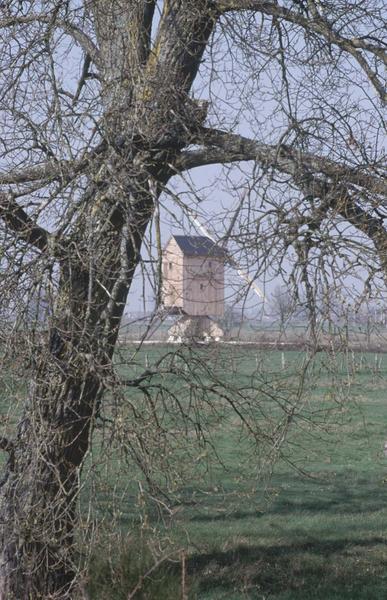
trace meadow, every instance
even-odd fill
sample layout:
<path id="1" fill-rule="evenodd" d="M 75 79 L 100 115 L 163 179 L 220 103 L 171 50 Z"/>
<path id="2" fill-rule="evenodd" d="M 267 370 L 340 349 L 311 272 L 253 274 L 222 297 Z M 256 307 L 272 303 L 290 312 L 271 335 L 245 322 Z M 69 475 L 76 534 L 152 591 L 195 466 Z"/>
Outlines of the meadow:
<path id="1" fill-rule="evenodd" d="M 90 592 L 93 599 L 128 598 L 131 590 L 138 588 L 133 598 L 197 598 L 203 600 L 237 599 L 286 600 L 358 600 L 386 598 L 387 570 L 387 460 L 383 453 L 383 443 L 387 439 L 386 414 L 387 355 L 363 354 L 318 354 L 308 368 L 301 393 L 296 385 L 306 360 L 302 352 L 262 352 L 241 347 L 214 352 L 212 348 L 195 350 L 206 366 L 231 384 L 247 390 L 264 385 L 272 391 L 263 401 L 265 422 L 272 432 L 282 420 L 273 393 L 289 401 L 296 394 L 299 409 L 294 423 L 287 431 L 279 453 L 268 460 L 238 427 L 232 417 L 213 423 L 212 448 L 205 444 L 186 456 L 184 444 L 190 446 L 190 431 L 186 432 L 182 446 L 175 447 L 179 462 L 191 460 L 187 479 L 177 480 L 173 488 L 173 500 L 168 510 L 156 509 L 143 489 L 140 474 L 126 475 L 127 486 L 123 486 L 122 471 L 114 469 L 114 456 L 107 470 L 102 469 L 95 489 L 98 495 L 98 519 L 109 513 L 110 526 L 114 519 L 109 505 L 113 486 L 115 494 L 115 519 L 122 532 L 123 541 L 121 550 L 114 548 L 114 559 L 96 559 Z M 125 376 L 137 377 L 158 362 L 166 347 L 144 347 L 138 353 L 126 348 L 118 361 Z M 154 569 L 155 553 L 147 554 L 146 546 L 153 535 L 164 549 L 166 558 Z M 168 361 L 179 362 L 183 375 L 185 360 L 192 365 L 193 354 L 168 348 Z M 182 395 L 185 380 L 176 376 L 172 388 Z M 193 462 L 199 469 L 190 470 Z M 148 570 L 149 578 L 141 579 Z"/>
<path id="2" fill-rule="evenodd" d="M 310 361 L 304 352 L 263 351 L 256 347 L 182 348 L 163 345 L 136 347 L 128 345 L 117 354 L 117 369 L 123 378 L 137 384 L 119 393 L 112 389 L 95 435 L 90 455 L 84 469 L 81 503 L 84 524 L 80 528 L 80 543 L 94 537 L 90 571 L 86 584 L 91 600 L 157 599 L 186 600 L 254 599 L 259 600 L 375 600 L 387 598 L 387 460 L 382 449 L 387 436 L 386 412 L 387 354 L 363 353 L 319 353 Z M 25 387 L 13 388 L 13 377 L 4 377 L 0 418 L 14 420 L 19 412 L 18 403 L 25 393 Z M 158 437 L 141 386 L 151 395 L 153 408 L 157 405 Z M 248 415 L 243 427 L 235 411 Z M 134 466 L 133 456 L 145 461 L 141 468 Z M 229 387 L 229 400 L 222 392 Z"/>

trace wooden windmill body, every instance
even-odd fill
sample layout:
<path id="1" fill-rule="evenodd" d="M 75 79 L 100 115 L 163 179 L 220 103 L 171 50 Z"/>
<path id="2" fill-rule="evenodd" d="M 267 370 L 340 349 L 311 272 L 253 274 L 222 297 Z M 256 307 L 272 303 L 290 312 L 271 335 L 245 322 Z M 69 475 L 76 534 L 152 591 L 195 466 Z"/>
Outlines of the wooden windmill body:
<path id="1" fill-rule="evenodd" d="M 209 238 L 204 236 L 186 236 L 174 235 L 170 239 L 164 249 L 162 266 L 163 274 L 163 288 L 162 292 L 163 306 L 168 310 L 169 314 L 181 314 L 182 318 L 170 329 L 170 338 L 177 338 L 173 341 L 182 341 L 187 338 L 219 339 L 223 336 L 223 332 L 213 319 L 224 317 L 224 274 L 225 252 Z"/>

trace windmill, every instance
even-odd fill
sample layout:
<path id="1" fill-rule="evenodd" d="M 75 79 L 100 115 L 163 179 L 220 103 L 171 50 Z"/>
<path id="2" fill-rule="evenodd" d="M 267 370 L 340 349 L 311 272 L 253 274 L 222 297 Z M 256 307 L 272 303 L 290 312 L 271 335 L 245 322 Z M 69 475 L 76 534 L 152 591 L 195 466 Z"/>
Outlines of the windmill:
<path id="1" fill-rule="evenodd" d="M 226 245 L 240 212 L 247 192 L 245 192 L 234 214 L 223 241 L 219 243 L 209 230 L 200 221 L 196 212 L 187 206 L 183 206 L 191 224 L 203 235 L 189 236 L 176 235 L 171 237 L 163 251 L 162 270 L 163 289 L 162 294 L 162 303 L 165 310 L 169 310 L 169 314 L 180 314 L 180 318 L 170 330 L 170 341 L 178 341 L 197 339 L 207 341 L 213 340 L 218 341 L 224 336 L 223 332 L 217 323 L 215 319 L 224 316 L 224 268 L 225 264 L 232 266 L 237 272 L 240 278 L 247 282 L 249 286 L 260 299 L 264 301 L 264 295 L 258 286 L 248 274 L 237 262 L 227 249 Z"/>
<path id="2" fill-rule="evenodd" d="M 177 315 L 181 317 L 170 330 L 170 341 L 180 341 L 192 339 L 207 341 L 219 341 L 223 336 L 223 332 L 215 320 L 224 315 L 224 266 L 228 265 L 235 269 L 238 275 L 261 300 L 265 300 L 264 294 L 256 283 L 238 263 L 228 250 L 226 246 L 241 210 L 248 191 L 247 189 L 242 196 L 225 234 L 220 241 L 202 224 L 197 213 L 187 205 L 182 205 L 180 199 L 168 190 L 168 193 L 183 210 L 190 222 L 202 236 L 172 236 L 162 251 L 161 244 L 160 225 L 158 203 L 155 201 L 155 215 L 156 237 L 158 252 L 161 258 L 159 266 L 159 278 L 162 283 L 157 304 L 158 308 L 147 332 L 148 336 L 152 335 L 167 316 Z"/>

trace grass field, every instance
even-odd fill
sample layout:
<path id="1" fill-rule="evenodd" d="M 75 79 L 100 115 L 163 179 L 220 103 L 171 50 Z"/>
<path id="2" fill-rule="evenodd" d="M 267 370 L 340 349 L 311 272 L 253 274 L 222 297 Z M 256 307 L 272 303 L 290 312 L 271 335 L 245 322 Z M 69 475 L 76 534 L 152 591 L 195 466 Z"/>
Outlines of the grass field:
<path id="1" fill-rule="evenodd" d="M 200 454 L 192 454 L 192 461 L 200 463 L 194 479 L 179 480 L 175 487 L 171 513 L 162 515 L 139 501 L 138 486 L 128 482 L 125 489 L 118 470 L 113 474 L 111 465 L 99 482 L 99 516 L 108 510 L 109 494 L 103 486 L 113 479 L 116 493 L 116 515 L 124 533 L 127 529 L 151 532 L 168 541 L 167 547 L 185 549 L 187 597 L 205 600 L 231 599 L 312 600 L 358 600 L 387 598 L 387 461 L 381 452 L 386 438 L 386 395 L 387 356 L 377 357 L 373 354 L 330 357 L 319 354 L 308 371 L 297 420 L 282 448 L 283 456 L 265 466 L 261 456 L 233 424 L 232 417 L 214 425 L 212 440 L 223 463 L 200 461 Z M 295 373 L 305 358 L 301 353 L 266 352 L 263 356 L 256 351 L 224 350 L 224 354 L 215 356 L 212 349 L 201 349 L 199 353 L 222 377 L 247 388 L 255 371 L 261 374 L 254 385 L 265 375 L 265 382 L 283 398 L 286 390 L 295 391 Z M 128 566 L 134 555 L 125 556 L 125 549 L 113 578 L 120 580 L 115 588 L 110 580 L 111 568 L 98 558 L 96 582 L 91 588 L 93 598 L 127 598 L 142 571 L 146 571 L 153 559 L 141 563 L 133 574 Z M 143 585 L 134 598 L 181 598 L 181 553 L 177 553 L 149 576 L 150 587 Z M 131 359 L 131 366 L 122 365 L 123 373 L 134 377 L 156 362 L 166 348 L 144 348 Z M 276 415 L 279 409 L 272 400 L 265 398 L 263 404 Z M 184 387 L 177 379 L 171 387 L 176 390 Z M 143 510 L 142 519 L 138 518 L 138 510 Z"/>
<path id="2" fill-rule="evenodd" d="M 112 399 L 106 413 L 113 425 L 96 431 L 93 450 L 85 469 L 82 508 L 86 523 L 102 523 L 91 566 L 89 589 L 92 600 L 124 600 L 140 581 L 135 599 L 266 600 L 375 600 L 387 598 L 387 461 L 382 451 L 387 434 L 387 355 L 357 354 L 330 356 L 320 353 L 308 367 L 302 390 L 297 383 L 306 355 L 295 352 L 260 352 L 256 349 L 226 348 L 217 353 L 212 347 L 176 352 L 175 347 L 144 347 L 138 352 L 126 347 L 117 358 L 118 368 L 124 378 L 133 379 L 153 369 L 163 354 L 170 353 L 158 366 L 159 373 L 145 382 L 159 404 L 158 389 L 164 385 L 182 402 L 189 402 L 190 415 L 207 421 L 206 438 L 196 445 L 193 420 L 186 431 L 175 400 L 169 399 L 168 411 L 159 410 L 160 428 L 172 430 L 171 445 L 160 448 L 160 437 L 156 439 L 139 389 L 128 392 L 131 410 L 141 414 L 139 419 L 122 410 L 121 398 Z M 230 406 L 226 410 L 208 387 L 212 374 L 243 392 L 230 397 L 249 414 L 249 423 L 260 423 L 259 435 L 276 432 L 277 423 L 283 423 L 283 408 L 298 407 L 279 453 L 272 452 L 271 460 L 264 461 L 269 446 L 266 439 L 255 447 L 245 429 L 241 429 Z M 121 448 L 138 434 L 150 446 L 147 450 L 153 479 L 169 492 L 169 508 L 153 501 L 143 475 L 126 462 Z M 255 389 L 260 402 L 243 405 L 244 396 L 252 398 Z M 189 394 L 191 380 L 196 382 L 195 395 Z M 1 414 L 9 413 L 9 406 L 3 402 Z M 219 455 L 213 460 L 209 441 Z M 200 386 L 204 386 L 206 399 L 200 398 Z M 212 401 L 217 407 L 216 415 L 209 409 Z M 152 569 L 159 556 L 167 558 Z M 13 383 L 8 379 L 7 399 Z M 95 499 L 92 506 L 87 502 L 90 495 Z M 171 456 L 162 456 L 171 447 Z M 142 426 L 144 431 L 128 431 Z M 172 473 L 164 477 L 164 468 Z M 149 577 L 140 578 L 150 570 Z M 185 580 L 182 588 L 182 569 Z"/>

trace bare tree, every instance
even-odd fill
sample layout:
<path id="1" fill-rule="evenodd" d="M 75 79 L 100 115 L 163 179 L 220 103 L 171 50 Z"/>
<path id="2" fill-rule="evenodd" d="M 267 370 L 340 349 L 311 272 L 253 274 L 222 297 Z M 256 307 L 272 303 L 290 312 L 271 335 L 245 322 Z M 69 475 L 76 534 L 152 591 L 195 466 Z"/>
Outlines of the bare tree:
<path id="1" fill-rule="evenodd" d="M 46 286 L 50 301 L 48 335 L 33 337 L 28 348 L 32 383 L 15 436 L 1 439 L 1 448 L 10 454 L 1 486 L 1 599 L 73 598 L 75 581 L 74 541 L 80 472 L 108 381 L 115 377 L 112 361 L 122 315 L 149 224 L 158 203 L 175 202 L 175 210 L 184 209 L 178 193 L 167 185 L 179 176 L 186 185 L 188 171 L 210 165 L 224 165 L 215 172 L 231 193 L 248 182 L 249 193 L 235 220 L 228 210 L 217 209 L 219 239 L 226 234 L 240 263 L 246 262 L 253 277 L 263 272 L 282 273 L 284 262 L 293 265 L 292 277 L 310 301 L 318 279 L 329 285 L 329 278 L 358 269 L 368 270 L 367 285 L 387 275 L 386 185 L 385 158 L 381 147 L 385 130 L 386 13 L 383 0 L 296 1 L 228 0 L 104 0 L 24 2 L 1 2 L 1 148 L 0 201 L 3 285 L 15 310 L 23 310 L 27 281 Z M 201 194 L 194 172 L 190 183 L 194 200 Z"/>
<path id="2" fill-rule="evenodd" d="M 286 323 L 291 317 L 294 313 L 295 309 L 295 300 L 292 296 L 290 291 L 286 287 L 277 285 L 271 295 L 271 312 L 275 318 L 279 320 L 280 327 L 282 332 L 284 331 Z"/>

